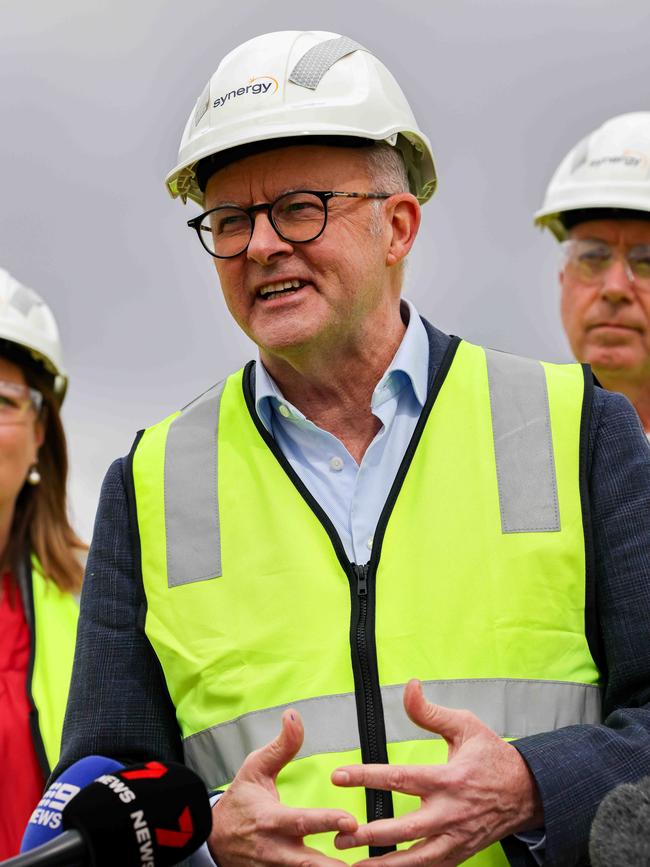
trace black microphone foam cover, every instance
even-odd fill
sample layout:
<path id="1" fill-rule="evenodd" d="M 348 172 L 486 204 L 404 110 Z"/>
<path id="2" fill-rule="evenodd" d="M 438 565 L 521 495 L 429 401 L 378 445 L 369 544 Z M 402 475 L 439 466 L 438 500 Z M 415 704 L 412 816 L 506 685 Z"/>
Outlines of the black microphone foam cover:
<path id="1" fill-rule="evenodd" d="M 142 867 L 165 867 L 176 864 L 189 856 L 206 840 L 211 829 L 212 815 L 206 788 L 200 778 L 188 768 L 178 763 L 156 761 L 129 767 L 119 772 L 105 774 L 79 792 L 62 811 L 63 828 L 77 830 L 82 834 L 91 856 L 93 867 L 113 867 L 118 864 Z"/>
<path id="2" fill-rule="evenodd" d="M 642 867 L 650 864 L 650 777 L 645 777 L 635 784 L 628 783 L 619 785 L 607 794 L 599 806 L 591 828 L 589 850 L 592 867 Z"/>

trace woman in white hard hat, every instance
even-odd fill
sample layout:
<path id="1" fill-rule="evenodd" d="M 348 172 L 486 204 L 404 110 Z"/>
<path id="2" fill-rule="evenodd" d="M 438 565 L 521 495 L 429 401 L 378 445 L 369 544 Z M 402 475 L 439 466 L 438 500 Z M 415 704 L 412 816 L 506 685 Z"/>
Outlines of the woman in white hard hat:
<path id="1" fill-rule="evenodd" d="M 66 512 L 67 451 L 59 410 L 67 385 L 55 319 L 40 297 L 0 269 L 0 774 L 0 860 L 17 853 L 25 826 L 42 792 L 47 775 L 57 760 L 75 642 L 79 592 L 83 569 L 80 557 L 85 547 L 70 526 Z"/>

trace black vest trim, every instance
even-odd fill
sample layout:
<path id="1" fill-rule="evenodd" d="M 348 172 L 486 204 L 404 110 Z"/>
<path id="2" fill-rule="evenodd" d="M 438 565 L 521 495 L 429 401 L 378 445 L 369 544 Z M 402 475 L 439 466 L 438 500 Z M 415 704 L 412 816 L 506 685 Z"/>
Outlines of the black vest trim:
<path id="1" fill-rule="evenodd" d="M 584 393 L 580 429 L 579 464 L 579 479 L 585 547 L 585 632 L 590 652 L 603 678 L 607 678 L 607 664 L 599 621 L 596 576 L 595 549 L 594 545 L 589 490 L 589 433 L 591 425 L 591 413 L 593 401 L 594 379 L 589 364 L 583 364 L 584 386 Z"/>

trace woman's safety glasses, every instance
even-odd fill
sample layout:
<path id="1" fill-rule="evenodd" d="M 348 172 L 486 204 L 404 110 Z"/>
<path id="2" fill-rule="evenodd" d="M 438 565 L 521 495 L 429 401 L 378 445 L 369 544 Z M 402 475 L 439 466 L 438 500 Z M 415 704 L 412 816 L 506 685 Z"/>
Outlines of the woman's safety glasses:
<path id="1" fill-rule="evenodd" d="M 42 394 L 37 390 L 22 384 L 0 380 L 0 424 L 9 424 L 23 421 L 32 408 L 38 416 L 43 404 Z"/>

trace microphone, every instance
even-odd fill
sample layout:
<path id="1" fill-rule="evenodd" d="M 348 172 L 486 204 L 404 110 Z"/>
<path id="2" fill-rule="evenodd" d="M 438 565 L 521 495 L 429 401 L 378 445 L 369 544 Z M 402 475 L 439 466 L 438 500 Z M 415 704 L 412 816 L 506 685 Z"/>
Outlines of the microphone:
<path id="1" fill-rule="evenodd" d="M 650 863 L 650 775 L 633 784 L 629 783 L 621 784 L 609 792 L 599 806 L 591 828 L 589 850 L 592 867 L 639 867 Z"/>
<path id="2" fill-rule="evenodd" d="M 122 770 L 124 765 L 106 757 L 96 756 L 88 756 L 78 761 L 65 770 L 51 785 L 45 793 L 32 813 L 23 836 L 20 852 L 29 851 L 63 834 L 62 811 L 68 802 L 78 794 L 80 790 L 103 774 Z"/>
<path id="3" fill-rule="evenodd" d="M 188 857 L 206 840 L 211 829 L 212 814 L 206 789 L 201 779 L 187 767 L 177 763 L 152 761 L 145 764 L 130 766 L 121 771 L 104 773 L 76 794 L 62 809 L 63 834 L 33 850 L 19 855 L 2 863 L 7 867 L 67 867 L 80 864 L 96 867 L 113 867 L 117 864 L 141 867 L 171 867 Z"/>

